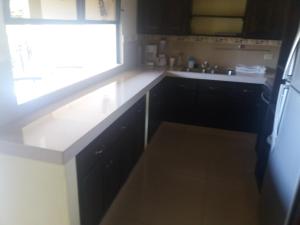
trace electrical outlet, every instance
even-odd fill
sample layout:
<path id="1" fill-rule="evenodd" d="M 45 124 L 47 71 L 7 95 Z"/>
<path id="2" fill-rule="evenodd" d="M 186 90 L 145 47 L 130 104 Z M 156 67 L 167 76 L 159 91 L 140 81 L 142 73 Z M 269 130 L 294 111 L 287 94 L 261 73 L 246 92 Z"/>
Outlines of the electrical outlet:
<path id="1" fill-rule="evenodd" d="M 267 54 L 264 54 L 264 60 L 272 60 L 273 58 L 273 54 L 269 53 L 265 53 Z"/>

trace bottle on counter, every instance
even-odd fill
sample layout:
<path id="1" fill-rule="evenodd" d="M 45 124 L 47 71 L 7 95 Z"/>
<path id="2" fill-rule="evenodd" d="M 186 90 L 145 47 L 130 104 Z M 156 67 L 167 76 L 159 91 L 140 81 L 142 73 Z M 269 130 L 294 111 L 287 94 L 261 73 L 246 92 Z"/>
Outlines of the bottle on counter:
<path id="1" fill-rule="evenodd" d="M 167 58 L 165 54 L 160 54 L 158 58 L 158 66 L 161 67 L 166 67 L 167 65 Z"/>
<path id="2" fill-rule="evenodd" d="M 160 39 L 159 46 L 159 54 L 166 54 L 166 51 L 167 41 L 163 39 L 161 41 Z"/>
<path id="3" fill-rule="evenodd" d="M 182 52 L 180 52 L 177 57 L 177 58 L 176 62 L 178 67 L 183 67 L 184 66 L 183 63 L 183 59 L 184 57 Z"/>
<path id="4" fill-rule="evenodd" d="M 175 57 L 170 57 L 169 60 L 169 65 L 170 69 L 173 69 L 175 67 L 175 63 L 176 61 Z"/>
<path id="5" fill-rule="evenodd" d="M 195 58 L 193 57 L 189 57 L 188 60 L 188 71 L 192 71 L 190 70 L 194 69 L 196 62 Z"/>

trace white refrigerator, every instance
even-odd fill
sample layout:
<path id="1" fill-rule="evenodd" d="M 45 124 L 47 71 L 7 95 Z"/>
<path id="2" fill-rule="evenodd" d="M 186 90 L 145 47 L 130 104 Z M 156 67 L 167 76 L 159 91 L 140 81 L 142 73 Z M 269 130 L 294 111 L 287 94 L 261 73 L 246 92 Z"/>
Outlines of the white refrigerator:
<path id="1" fill-rule="evenodd" d="M 261 206 L 260 210 L 261 222 L 262 225 L 288 225 L 290 222 L 290 218 L 293 207 L 295 204 L 295 198 L 299 188 L 300 172 L 300 41 L 300 30 L 295 39 L 285 70 L 283 77 L 284 82 L 281 86 L 277 102 L 275 118 L 272 136 L 272 145 L 261 195 Z"/>

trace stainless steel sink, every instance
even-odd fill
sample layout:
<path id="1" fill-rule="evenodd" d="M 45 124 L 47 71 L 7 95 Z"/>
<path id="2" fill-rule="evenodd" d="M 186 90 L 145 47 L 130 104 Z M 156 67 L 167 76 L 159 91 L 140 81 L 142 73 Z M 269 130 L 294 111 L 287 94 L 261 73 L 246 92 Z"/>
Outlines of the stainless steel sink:
<path id="1" fill-rule="evenodd" d="M 210 70 L 204 70 L 201 68 L 187 69 L 189 68 L 183 68 L 182 71 L 187 72 L 202 73 L 206 74 L 221 75 L 231 76 L 236 74 L 234 70 L 230 69 L 220 69 L 212 71 Z"/>

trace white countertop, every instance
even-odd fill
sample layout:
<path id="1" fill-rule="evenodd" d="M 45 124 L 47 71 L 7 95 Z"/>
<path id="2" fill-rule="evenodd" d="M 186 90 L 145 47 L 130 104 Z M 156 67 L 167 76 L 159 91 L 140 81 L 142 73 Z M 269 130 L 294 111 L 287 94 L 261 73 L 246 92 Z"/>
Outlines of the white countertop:
<path id="1" fill-rule="evenodd" d="M 270 86 L 272 82 L 273 81 L 269 81 L 275 76 L 271 74 L 262 75 L 244 74 L 228 76 L 229 75 L 215 74 L 202 73 L 192 72 L 186 72 L 169 70 L 168 72 L 167 70 L 167 76 L 178 77 L 194 79 L 211 80 L 217 81 L 234 82 L 245 83 L 260 84 Z"/>
<path id="2" fill-rule="evenodd" d="M 139 70 L 133 70 L 135 71 L 125 72 L 103 84 L 99 84 L 99 88 L 41 117 L 29 123 L 21 124 L 14 124 L 0 136 L 0 153 L 2 153 L 59 164 L 63 164 L 78 154 L 83 149 L 104 130 L 129 108 L 150 90 L 155 85 L 163 78 L 164 71 L 160 70 L 145 71 Z"/>
<path id="3" fill-rule="evenodd" d="M 100 134 L 121 115 L 143 96 L 153 87 L 163 79 L 165 75 L 175 77 L 236 82 L 262 84 L 266 85 L 267 77 L 263 76 L 235 76 L 217 75 L 185 72 L 158 70 L 146 70 L 142 69 L 125 72 L 107 81 L 101 83 L 90 93 L 84 94 L 76 99 L 33 121 L 24 123 L 20 122 L 12 125 L 0 135 L 0 153 L 2 153 L 59 164 L 64 164 L 75 156 Z"/>

